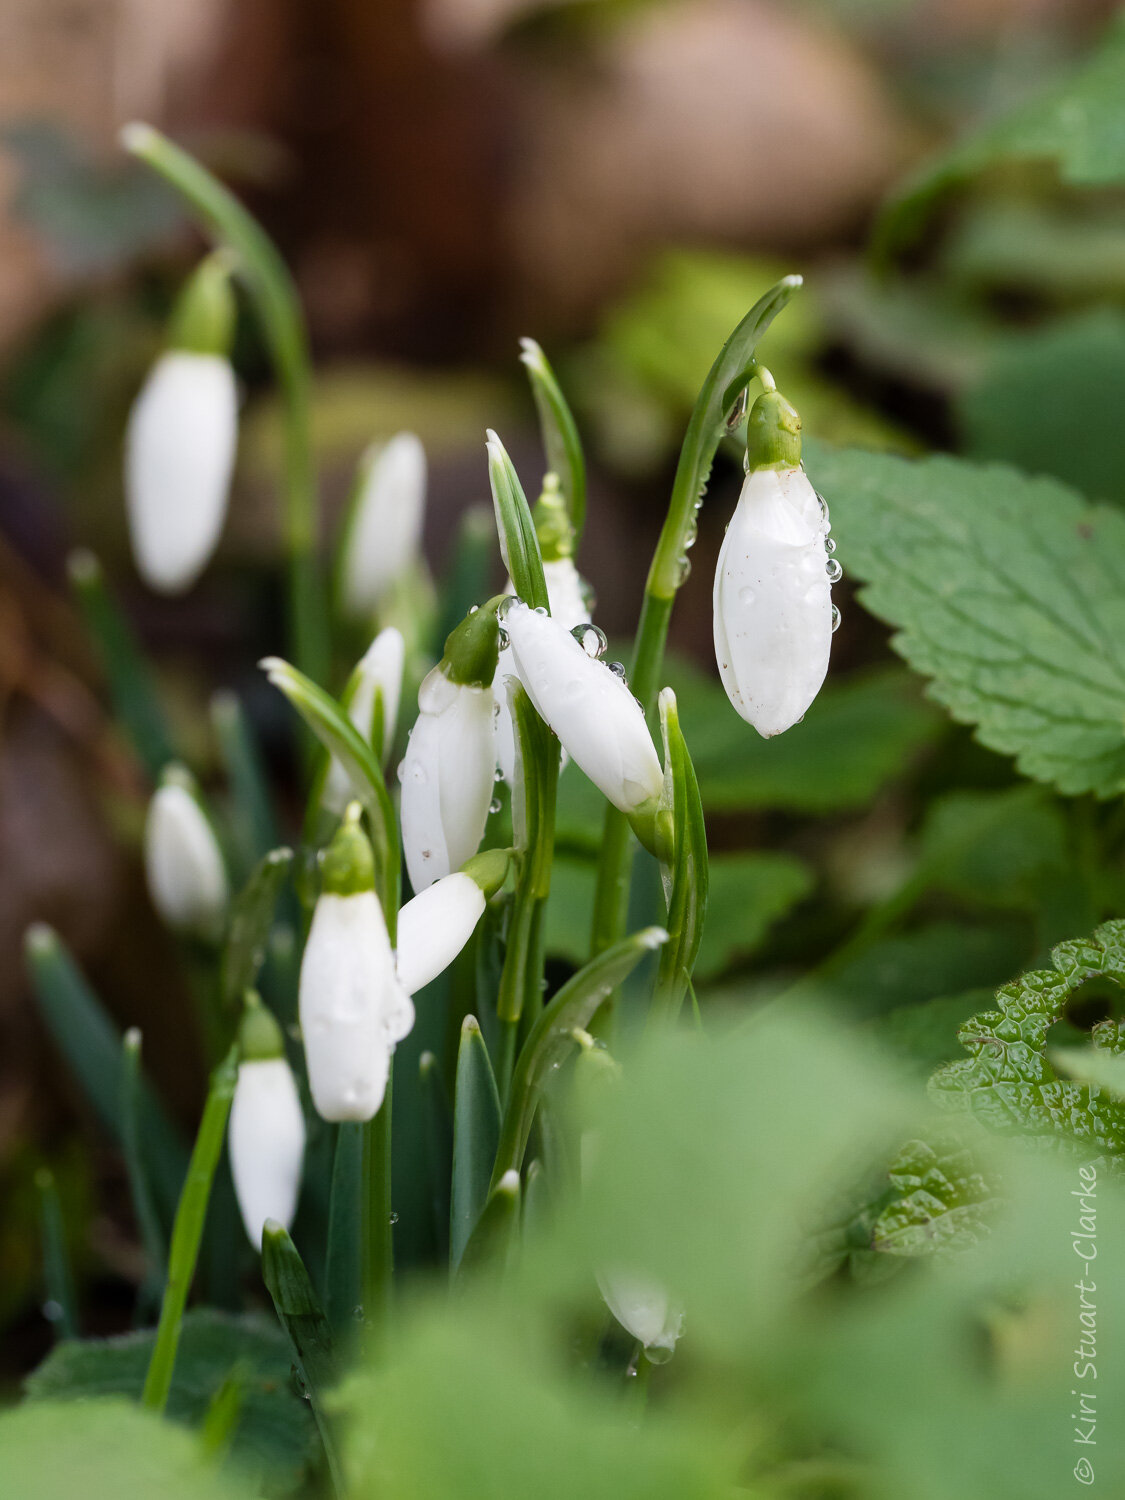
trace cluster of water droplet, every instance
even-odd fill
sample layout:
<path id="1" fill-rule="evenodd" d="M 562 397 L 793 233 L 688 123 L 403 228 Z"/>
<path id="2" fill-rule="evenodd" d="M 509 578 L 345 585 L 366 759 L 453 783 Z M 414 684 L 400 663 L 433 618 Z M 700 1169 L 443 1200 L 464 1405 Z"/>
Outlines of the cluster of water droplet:
<path id="1" fill-rule="evenodd" d="M 825 548 L 828 553 L 827 572 L 828 581 L 830 585 L 837 583 L 843 577 L 843 567 L 834 555 L 837 543 L 828 534 L 830 527 L 830 516 L 827 502 L 818 492 L 814 492 L 819 505 L 821 518 L 820 529 L 825 538 Z M 831 614 L 831 629 L 833 633 L 839 628 L 842 618 L 841 612 L 838 606 L 833 603 Z"/>

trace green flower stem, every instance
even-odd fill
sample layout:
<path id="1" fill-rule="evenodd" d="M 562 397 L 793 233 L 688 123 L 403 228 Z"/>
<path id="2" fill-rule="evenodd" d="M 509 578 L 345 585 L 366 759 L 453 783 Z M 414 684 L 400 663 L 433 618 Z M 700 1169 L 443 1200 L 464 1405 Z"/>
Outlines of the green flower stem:
<path id="1" fill-rule="evenodd" d="M 35 1183 L 39 1198 L 45 1287 L 57 1334 L 65 1340 L 79 1337 L 76 1293 L 67 1247 L 61 1203 L 54 1173 L 44 1166 L 35 1173 Z"/>
<path id="2" fill-rule="evenodd" d="M 142 1115 L 141 1032 L 134 1027 L 125 1033 L 123 1047 L 121 1118 L 121 1136 L 134 1212 L 145 1256 L 145 1272 L 138 1298 L 138 1320 L 158 1305 L 161 1289 L 166 1277 L 165 1240 L 158 1213 L 152 1197 L 142 1145 Z"/>
<path id="3" fill-rule="evenodd" d="M 305 325 L 294 283 L 278 251 L 256 220 L 208 170 L 151 126 L 136 123 L 126 126 L 121 137 L 124 147 L 159 173 L 190 205 L 213 237 L 236 252 L 240 273 L 252 298 L 282 393 L 284 410 L 284 531 L 289 573 L 289 604 L 292 650 L 296 664 L 316 681 L 328 680 L 330 662 L 325 597 L 317 559 L 318 503 L 311 434 L 311 370 Z"/>
<path id="4" fill-rule="evenodd" d="M 393 1059 L 382 1106 L 364 1130 L 364 1180 L 362 1265 L 364 1322 L 377 1349 L 385 1337 L 390 1314 L 394 1266 L 391 1185 L 391 1140 Z"/>
<path id="5" fill-rule="evenodd" d="M 222 1151 L 228 1118 L 237 1079 L 239 1055 L 236 1043 L 213 1073 L 198 1133 L 176 1213 L 171 1239 L 168 1273 L 155 1342 L 142 1393 L 142 1406 L 163 1413 L 171 1386 L 186 1301 L 198 1259 L 213 1181 Z"/>

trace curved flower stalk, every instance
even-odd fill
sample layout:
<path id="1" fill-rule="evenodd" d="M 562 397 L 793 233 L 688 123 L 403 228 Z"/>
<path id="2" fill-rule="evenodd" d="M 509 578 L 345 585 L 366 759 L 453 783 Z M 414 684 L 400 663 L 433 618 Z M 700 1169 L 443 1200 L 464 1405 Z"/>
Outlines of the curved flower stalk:
<path id="1" fill-rule="evenodd" d="M 639 826 L 655 817 L 663 787 L 663 773 L 641 709 L 624 680 L 586 649 L 562 623 L 519 602 L 508 607 L 504 619 L 518 676 L 539 715 L 550 726 L 569 755 L 610 802 Z"/>
<path id="2" fill-rule="evenodd" d="M 784 732 L 801 718 L 814 699 L 826 675 L 836 614 L 831 601 L 831 578 L 840 566 L 830 559 L 826 544 L 827 514 L 800 465 L 800 417 L 776 391 L 769 390 L 756 400 L 748 427 L 747 475 L 720 553 L 714 584 L 714 637 L 718 666 L 725 690 L 736 711 L 766 738 Z"/>
<path id="3" fill-rule="evenodd" d="M 588 592 L 573 560 L 573 534 L 557 476 L 551 472 L 545 477 L 543 492 L 533 514 L 543 559 L 543 571 L 551 617 L 570 630 L 591 622 Z M 503 679 L 516 671 L 509 644 L 501 649 L 493 687 L 498 708 L 494 724 L 497 762 L 504 780 L 513 785 L 515 774 L 516 740 Z M 517 592 L 510 578 L 505 588 L 508 595 Z"/>
<path id="4" fill-rule="evenodd" d="M 208 938 L 217 937 L 229 901 L 229 884 L 225 864 L 213 828 L 199 801 L 195 781 L 184 767 L 176 765 L 168 767 L 148 807 L 144 839 L 144 853 L 147 884 L 153 904 L 164 922 L 174 930 Z"/>
<path id="5" fill-rule="evenodd" d="M 150 588 L 166 593 L 182 593 L 194 583 L 214 553 L 225 521 L 237 440 L 237 388 L 229 357 L 235 317 L 229 257 L 219 253 L 206 258 L 186 285 L 174 314 L 167 349 L 155 362 L 134 405 L 128 425 L 125 449 L 125 487 L 130 538 L 138 570 Z"/>
<path id="6" fill-rule="evenodd" d="M 494 791 L 495 757 L 492 728 L 494 705 L 492 682 L 499 653 L 498 597 L 481 609 L 473 611 L 448 636 L 442 661 L 426 677 L 418 692 L 419 717 L 412 728 L 400 772 L 402 843 L 408 873 L 416 894 L 463 865 L 476 853 L 482 840 Z"/>
<path id="7" fill-rule="evenodd" d="M 247 992 L 239 1035 L 240 1061 L 229 1121 L 229 1154 L 236 1197 L 248 1238 L 257 1250 L 261 1248 L 264 1224 L 272 1218 L 288 1230 L 294 1218 L 299 1191 L 306 1139 L 305 1121 L 295 1080 L 285 1057 L 281 1029 L 255 992 Z"/>
<path id="8" fill-rule="evenodd" d="M 353 802 L 324 857 L 322 891 L 315 909 L 301 965 L 299 985 L 299 1011 L 313 1102 L 319 1114 L 328 1121 L 366 1121 L 374 1117 L 383 1101 L 394 1047 L 413 1029 L 414 1009 L 398 978 L 382 908 L 374 889 L 374 859 L 369 841 L 360 824 L 360 805 Z"/>
<path id="9" fill-rule="evenodd" d="M 399 981 L 406 992 L 412 996 L 443 972 L 466 945 L 484 912 L 487 900 L 500 889 L 506 879 L 512 850 L 488 850 L 473 857 L 463 869 L 438 880 L 407 902 L 398 913 L 396 958 Z"/>
<path id="10" fill-rule="evenodd" d="M 372 746 L 381 763 L 385 764 L 392 747 L 397 723 L 405 660 L 405 645 L 401 632 L 392 626 L 380 631 L 355 669 L 342 698 L 350 720 L 363 739 Z M 321 797 L 324 807 L 338 815 L 342 813 L 353 793 L 351 780 L 338 758 L 332 756 Z"/>
<path id="11" fill-rule="evenodd" d="M 369 619 L 392 584 L 410 567 L 419 552 L 425 505 L 427 469 L 424 448 L 414 433 L 400 432 L 384 445 L 372 445 L 361 459 L 353 497 L 341 545 L 339 587 L 341 610 L 352 619 Z"/>

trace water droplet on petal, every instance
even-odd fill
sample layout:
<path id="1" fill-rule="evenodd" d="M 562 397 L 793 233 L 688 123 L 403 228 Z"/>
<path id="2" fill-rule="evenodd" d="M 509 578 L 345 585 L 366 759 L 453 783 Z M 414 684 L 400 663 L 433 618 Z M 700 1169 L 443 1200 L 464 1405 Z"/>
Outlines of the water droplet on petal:
<path id="1" fill-rule="evenodd" d="M 536 606 L 533 612 L 537 615 L 545 617 L 550 615 L 547 607 L 543 606 Z"/>
<path id="2" fill-rule="evenodd" d="M 596 659 L 601 657 L 607 648 L 608 643 L 605 635 L 596 625 L 585 623 L 574 628 L 571 633 L 589 657 Z"/>
<path id="3" fill-rule="evenodd" d="M 508 632 L 504 629 L 500 628 L 498 634 L 498 644 L 500 652 L 508 649 L 510 642 L 510 637 Z"/>
<path id="4" fill-rule="evenodd" d="M 825 541 L 825 547 L 827 552 L 831 554 L 835 552 L 837 544 L 834 538 L 828 537 Z"/>
<path id="5" fill-rule="evenodd" d="M 829 557 L 826 570 L 828 579 L 830 583 L 836 583 L 843 575 L 843 568 L 839 561 L 833 557 Z"/>
<path id="6" fill-rule="evenodd" d="M 471 616 L 478 612 L 480 606 L 473 604 L 475 605 L 470 606 L 468 613 Z"/>
<path id="7" fill-rule="evenodd" d="M 837 606 L 833 605 L 832 612 L 831 629 L 833 633 L 839 628 L 842 618 L 841 612 Z"/>
<path id="8" fill-rule="evenodd" d="M 609 669 L 614 675 L 623 680 L 626 678 L 626 669 L 624 664 L 618 661 L 608 663 Z"/>
<path id="9" fill-rule="evenodd" d="M 503 770 L 498 767 L 494 773 L 494 783 L 503 783 L 505 778 Z M 494 715 L 498 710 L 498 704 L 494 708 Z"/>

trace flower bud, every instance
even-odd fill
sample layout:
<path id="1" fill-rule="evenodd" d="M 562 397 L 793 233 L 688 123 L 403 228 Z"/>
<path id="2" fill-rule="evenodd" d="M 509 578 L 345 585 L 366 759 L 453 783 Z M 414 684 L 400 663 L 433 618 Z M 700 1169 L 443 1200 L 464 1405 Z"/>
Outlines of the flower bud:
<path id="1" fill-rule="evenodd" d="M 400 982 L 408 994 L 414 995 L 449 966 L 468 942 L 485 908 L 487 898 L 503 885 L 510 860 L 510 850 L 493 850 L 474 856 L 464 869 L 442 878 L 422 891 L 403 906 L 398 915 L 397 934 L 397 970 Z"/>
<path id="2" fill-rule="evenodd" d="M 217 936 L 227 906 L 229 889 L 225 865 L 214 831 L 197 798 L 194 781 L 183 767 L 169 767 L 149 804 L 144 837 L 144 851 L 147 882 L 152 902 L 164 922 L 172 929 L 210 938 Z"/>
<path id="3" fill-rule="evenodd" d="M 563 623 L 518 602 L 509 608 L 504 619 L 518 676 L 538 713 L 552 729 L 569 755 L 612 804 L 627 814 L 634 814 L 660 798 L 664 777 L 640 707 L 626 683 L 597 658 L 590 655 Z"/>
<path id="4" fill-rule="evenodd" d="M 643 1345 L 647 1356 L 652 1363 L 662 1363 L 671 1357 L 683 1327 L 683 1314 L 671 1305 L 668 1295 L 659 1285 L 637 1275 L 614 1272 L 596 1277 L 603 1297 L 612 1314 L 625 1329 Z"/>
<path id="5" fill-rule="evenodd" d="M 401 771 L 401 817 L 403 850 L 412 887 L 418 893 L 466 863 L 476 853 L 483 836 L 494 791 L 493 696 L 491 685 L 498 657 L 497 597 L 482 609 L 472 611 L 447 639 L 444 659 L 425 677 L 418 694 L 419 716 L 411 731 Z"/>
<path id="6" fill-rule="evenodd" d="M 172 320 L 169 349 L 157 359 L 134 405 L 128 425 L 125 450 L 125 486 L 130 537 L 138 569 L 149 587 L 165 593 L 181 593 L 193 584 L 213 554 L 225 520 L 237 440 L 237 388 L 228 357 L 235 310 L 227 263 L 220 255 L 206 259 L 186 287 Z"/>
<path id="7" fill-rule="evenodd" d="M 404 668 L 405 650 L 402 634 L 392 626 L 378 634 L 354 671 L 342 699 L 352 723 L 364 740 L 370 743 L 380 761 L 385 763 L 394 740 Z M 337 757 L 332 757 L 322 793 L 322 803 L 329 811 L 341 814 L 353 794 L 351 779 Z M 378 745 L 373 743 L 374 715 L 377 694 L 381 707 L 381 732 Z"/>
<path id="8" fill-rule="evenodd" d="M 301 1178 L 306 1137 L 305 1122 L 296 1083 L 285 1056 L 281 1030 L 253 992 L 246 996 L 246 1007 L 239 1035 L 241 1058 L 229 1121 L 229 1154 L 236 1197 L 247 1234 L 254 1247 L 260 1249 L 264 1224 L 271 1217 L 288 1229 L 294 1218 Z"/>
<path id="9" fill-rule="evenodd" d="M 319 1114 L 328 1121 L 371 1120 L 383 1102 L 393 1047 L 413 1029 L 414 1008 L 398 979 L 383 912 L 374 889 L 374 861 L 370 844 L 359 823 L 359 804 L 352 803 L 324 858 L 322 892 L 317 902 L 302 961 L 299 984 L 299 1011 L 313 1102 Z"/>
<path id="10" fill-rule="evenodd" d="M 720 552 L 714 586 L 714 638 L 719 671 L 727 694 L 736 711 L 766 738 L 783 732 L 804 716 L 827 673 L 833 624 L 826 512 L 800 466 L 800 422 L 794 410 L 775 392 L 768 392 L 755 402 L 748 431 L 748 473 Z"/>
<path id="11" fill-rule="evenodd" d="M 404 573 L 419 552 L 426 494 L 426 457 L 420 440 L 410 432 L 401 432 L 383 446 L 372 446 L 362 458 L 341 551 L 340 604 L 349 618 L 368 619 L 389 587 Z"/>

